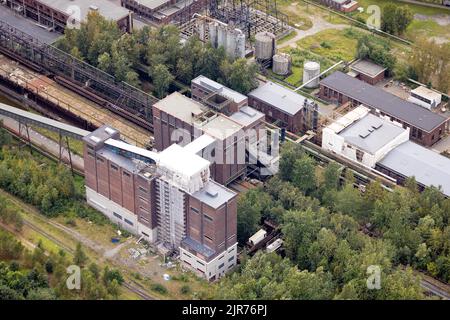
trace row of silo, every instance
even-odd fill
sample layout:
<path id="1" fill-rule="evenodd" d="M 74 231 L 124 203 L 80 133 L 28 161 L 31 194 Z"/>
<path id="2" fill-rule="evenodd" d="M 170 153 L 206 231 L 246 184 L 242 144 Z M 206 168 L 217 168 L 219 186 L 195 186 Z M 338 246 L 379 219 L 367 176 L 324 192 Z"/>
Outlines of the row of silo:
<path id="1" fill-rule="evenodd" d="M 234 58 L 241 58 L 245 57 L 245 34 L 239 29 L 231 27 L 226 24 L 215 21 L 208 24 L 209 37 L 211 42 L 212 46 L 216 48 L 223 47 L 228 55 Z"/>

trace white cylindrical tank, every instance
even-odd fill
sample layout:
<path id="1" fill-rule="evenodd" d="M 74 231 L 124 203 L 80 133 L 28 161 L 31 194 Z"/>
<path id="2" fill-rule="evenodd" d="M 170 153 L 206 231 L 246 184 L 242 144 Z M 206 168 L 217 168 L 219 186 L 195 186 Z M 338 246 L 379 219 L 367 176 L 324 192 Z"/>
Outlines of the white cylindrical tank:
<path id="1" fill-rule="evenodd" d="M 205 34 L 206 36 L 205 28 L 205 24 L 204 20 L 196 20 L 196 25 L 198 33 L 200 40 L 205 41 Z"/>
<path id="2" fill-rule="evenodd" d="M 266 60 L 271 59 L 275 52 L 275 36 L 273 33 L 267 32 L 260 32 L 255 35 L 255 58 L 259 60 Z"/>
<path id="3" fill-rule="evenodd" d="M 276 74 L 281 75 L 286 75 L 290 73 L 291 69 L 291 58 L 289 54 L 283 53 L 278 53 L 280 54 L 275 54 L 273 57 L 272 71 Z"/>
<path id="4" fill-rule="evenodd" d="M 319 86 L 319 81 L 320 69 L 320 65 L 318 62 L 312 61 L 307 61 L 304 63 L 303 78 L 303 84 L 307 83 L 307 82 L 316 77 L 318 77 L 304 86 L 307 88 L 315 88 Z"/>
<path id="5" fill-rule="evenodd" d="M 218 25 L 217 22 L 213 22 L 208 25 L 209 36 L 210 42 L 213 47 L 217 47 L 217 29 Z"/>
<path id="6" fill-rule="evenodd" d="M 217 30 L 217 47 L 221 47 L 222 45 L 226 50 L 227 46 L 227 36 L 228 32 L 227 27 L 222 25 L 218 25 Z"/>
<path id="7" fill-rule="evenodd" d="M 235 30 L 233 29 L 228 29 L 227 32 L 226 51 L 227 55 L 233 57 L 234 59 L 236 52 L 236 42 L 237 34 Z"/>
<path id="8" fill-rule="evenodd" d="M 245 56 L 245 34 L 241 32 L 237 34 L 236 39 L 236 53 L 235 57 L 238 58 L 244 58 Z"/>

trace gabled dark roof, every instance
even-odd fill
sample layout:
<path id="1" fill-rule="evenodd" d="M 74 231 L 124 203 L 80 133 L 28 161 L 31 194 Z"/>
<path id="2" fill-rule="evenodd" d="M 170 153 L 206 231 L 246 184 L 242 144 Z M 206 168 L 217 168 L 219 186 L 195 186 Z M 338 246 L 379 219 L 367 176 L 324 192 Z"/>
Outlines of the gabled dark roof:
<path id="1" fill-rule="evenodd" d="M 425 131 L 430 132 L 448 119 L 436 113 L 410 102 L 404 100 L 379 88 L 354 78 L 344 73 L 337 71 L 332 74 L 321 81 L 320 84 L 326 86 L 360 102 L 366 106 L 377 109 L 387 114 Z"/>

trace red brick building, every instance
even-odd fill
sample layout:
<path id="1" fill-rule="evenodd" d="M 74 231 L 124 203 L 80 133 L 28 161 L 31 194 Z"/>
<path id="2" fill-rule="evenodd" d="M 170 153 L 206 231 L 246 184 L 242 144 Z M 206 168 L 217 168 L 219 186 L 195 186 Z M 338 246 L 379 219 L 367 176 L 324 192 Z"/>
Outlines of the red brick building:
<path id="1" fill-rule="evenodd" d="M 384 80 L 387 68 L 378 65 L 368 60 L 362 59 L 364 60 L 359 60 L 354 63 L 349 67 L 354 77 L 369 84 L 374 85 L 383 80 Z"/>
<path id="2" fill-rule="evenodd" d="M 86 20 L 89 12 L 97 12 L 108 20 L 116 21 L 120 30 L 124 32 L 131 32 L 133 28 L 133 21 L 131 12 L 109 1 L 95 0 L 86 1 L 82 0 L 6 0 L 6 5 L 17 12 L 19 12 L 25 16 L 34 20 L 40 24 L 48 27 L 58 32 L 63 32 L 69 23 L 71 25 L 76 25 Z"/>
<path id="3" fill-rule="evenodd" d="M 175 251 L 180 252 L 180 259 L 184 265 L 209 280 L 217 279 L 236 265 L 237 247 L 237 194 L 210 179 L 209 162 L 194 153 L 197 141 L 184 147 L 174 144 L 160 153 L 153 152 L 130 145 L 120 140 L 120 135 L 118 131 L 104 125 L 84 138 L 85 181 L 87 202 L 123 228 L 153 244 L 159 244 L 160 252 Z"/>
<path id="4" fill-rule="evenodd" d="M 392 121 L 400 122 L 405 128 L 410 127 L 410 139 L 425 146 L 431 146 L 442 138 L 448 130 L 449 119 L 441 115 L 410 102 L 404 100 L 379 88 L 354 78 L 339 71 L 337 71 L 320 82 L 320 98 L 341 105 L 349 102 L 354 106 L 363 105 L 370 108 L 372 112 L 378 115 L 387 117 Z"/>

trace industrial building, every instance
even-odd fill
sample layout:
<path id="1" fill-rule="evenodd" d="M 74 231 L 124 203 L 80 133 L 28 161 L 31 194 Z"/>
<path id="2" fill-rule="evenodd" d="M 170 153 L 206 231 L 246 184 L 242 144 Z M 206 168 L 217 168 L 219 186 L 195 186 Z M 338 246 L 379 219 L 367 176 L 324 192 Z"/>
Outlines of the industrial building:
<path id="1" fill-rule="evenodd" d="M 87 17 L 90 12 L 97 12 L 108 20 L 116 21 L 120 30 L 124 32 L 131 32 L 133 28 L 133 24 L 132 13 L 128 10 L 110 1 L 94 0 L 89 1 L 79 0 L 7 0 L 2 3 L 16 12 L 21 14 L 38 22 L 39 25 L 47 27 L 51 31 L 64 32 L 66 27 L 76 28 L 80 23 L 86 21 Z"/>
<path id="2" fill-rule="evenodd" d="M 360 106 L 340 118 L 322 130 L 322 147 L 328 150 L 371 168 L 395 147 L 409 140 L 409 129 L 405 129 L 400 125 L 382 119 L 370 113 L 370 109 L 364 106 Z"/>
<path id="3" fill-rule="evenodd" d="M 349 0 L 320 0 L 321 3 L 329 7 L 342 12 L 351 12 L 355 10 L 359 7 L 359 5 L 357 1 Z"/>
<path id="4" fill-rule="evenodd" d="M 386 68 L 382 66 L 378 65 L 371 61 L 366 59 L 360 59 L 355 62 L 350 66 L 350 70 L 351 70 L 349 74 L 354 77 L 369 84 L 374 85 L 383 80 L 384 80 L 385 76 Z"/>
<path id="5" fill-rule="evenodd" d="M 422 86 L 419 86 L 411 91 L 407 101 L 409 101 L 416 104 L 428 109 L 432 109 L 438 106 L 441 102 L 442 98 L 442 94 L 439 93 L 435 91 Z"/>
<path id="6" fill-rule="evenodd" d="M 210 137 L 209 141 L 204 137 L 202 145 L 199 145 L 196 153 L 200 154 L 211 162 L 211 172 L 214 180 L 225 185 L 246 174 L 247 166 L 250 162 L 256 166 L 258 160 L 250 157 L 249 150 L 258 150 L 261 139 L 265 139 L 267 135 L 260 135 L 260 132 L 265 132 L 264 125 L 264 114 L 257 111 L 247 106 L 240 107 L 237 112 L 232 112 L 229 116 L 215 111 L 208 106 L 187 97 L 177 92 L 175 92 L 153 105 L 153 121 L 155 136 L 155 149 L 164 150 L 174 143 L 187 144 L 203 134 Z M 216 102 L 219 97 L 224 97 L 223 92 L 231 92 L 227 89 L 222 88 L 221 92 L 206 96 L 214 98 Z M 239 101 L 239 96 L 235 95 L 236 100 L 231 97 L 232 101 Z"/>
<path id="7" fill-rule="evenodd" d="M 423 147 L 409 140 L 409 128 L 403 128 L 401 124 L 390 120 L 389 117 L 378 117 L 370 113 L 370 109 L 360 105 L 322 130 L 322 148 L 382 173 L 395 179 L 398 184 L 403 184 L 406 178 L 414 176 L 421 189 L 430 186 L 441 187 L 444 195 L 450 197 L 450 159 Z"/>
<path id="8" fill-rule="evenodd" d="M 174 22 L 184 22 L 189 21 L 194 13 L 198 13 L 206 8 L 207 0 L 121 0 L 121 5 L 126 8 L 133 11 L 137 16 L 153 22 L 160 25 L 168 24 Z"/>
<path id="9" fill-rule="evenodd" d="M 320 82 L 320 98 L 341 105 L 349 102 L 354 106 L 362 105 L 369 107 L 374 114 L 384 116 L 388 116 L 393 121 L 399 122 L 405 127 L 410 127 L 410 139 L 426 146 L 431 146 L 443 137 L 448 130 L 448 118 L 436 113 L 430 111 L 413 103 L 404 100 L 379 88 L 354 78 L 339 71 L 337 71 L 327 77 Z"/>
<path id="10" fill-rule="evenodd" d="M 111 127 L 103 126 L 83 138 L 84 148 L 86 196 L 87 202 L 123 228 L 153 244 L 163 253 L 178 252 L 182 264 L 209 280 L 214 280 L 222 276 L 236 264 L 237 249 L 236 226 L 237 207 L 236 200 L 236 193 L 210 179 L 210 162 L 194 153 L 195 146 L 189 144 L 184 147 L 174 144 L 163 151 L 158 153 L 139 148 L 126 143 L 120 139 L 120 133 Z M 197 144 L 196 140 L 191 144 Z"/>
<path id="11" fill-rule="evenodd" d="M 269 81 L 250 92 L 248 96 L 249 100 L 249 105 L 266 115 L 268 120 L 274 122 L 280 127 L 285 128 L 289 131 L 295 133 L 312 129 L 317 128 L 317 105 L 295 92 L 275 83 Z"/>
<path id="12" fill-rule="evenodd" d="M 238 111 L 242 107 L 248 105 L 248 97 L 233 90 L 232 90 L 225 86 L 202 75 L 200 75 L 191 81 L 191 95 L 194 100 L 208 105 L 209 107 L 227 115 L 230 115 Z M 215 100 L 217 96 L 224 98 L 219 101 Z"/>

